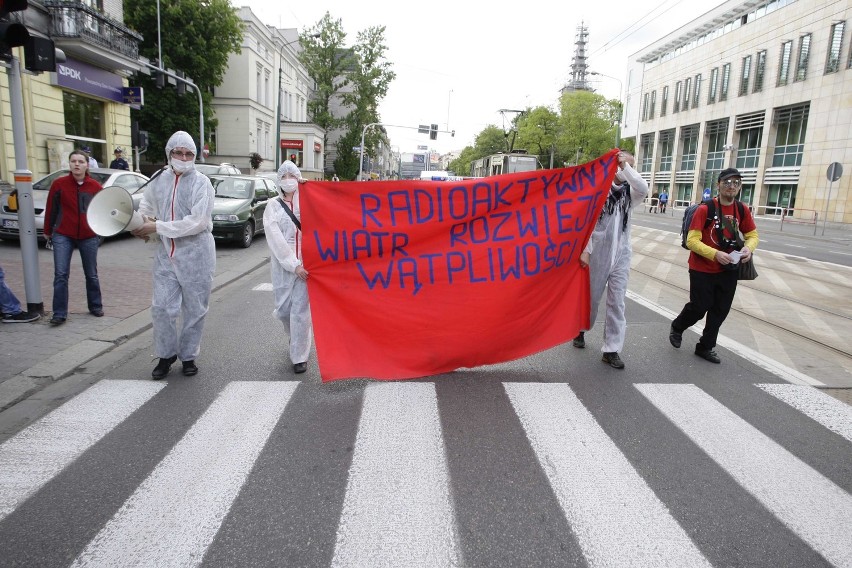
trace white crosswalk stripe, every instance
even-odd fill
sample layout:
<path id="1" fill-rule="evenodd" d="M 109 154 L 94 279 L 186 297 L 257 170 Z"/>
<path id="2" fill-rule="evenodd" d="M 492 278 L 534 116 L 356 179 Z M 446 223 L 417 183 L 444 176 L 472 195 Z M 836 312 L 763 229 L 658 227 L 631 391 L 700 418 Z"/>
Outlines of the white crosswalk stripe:
<path id="1" fill-rule="evenodd" d="M 798 410 L 837 434 L 852 442 L 852 406 L 808 386 L 781 384 L 759 384 L 758 387 Z"/>
<path id="2" fill-rule="evenodd" d="M 26 499 L 162 389 L 166 385 L 147 381 L 115 381 L 105 380 L 98 383 L 8 440 L 0 446 L 0 521 Z"/>
<path id="3" fill-rule="evenodd" d="M 458 566 L 459 562 L 449 491 L 448 475 L 439 420 L 434 384 L 383 383 L 369 385 L 366 390 L 346 495 L 337 535 L 337 542 L 332 565 L 336 567 L 389 566 Z"/>
<path id="4" fill-rule="evenodd" d="M 710 565 L 678 524 L 566 384 L 506 383 L 505 388 L 541 465 L 548 477 L 571 527 L 576 533 L 586 558 L 592 567 L 623 566 L 689 567 Z"/>
<path id="5" fill-rule="evenodd" d="M 348 567 L 485 565 L 494 559 L 465 558 L 472 550 L 487 554 L 487 546 L 466 547 L 466 538 L 477 538 L 456 507 L 475 503 L 463 494 L 465 484 L 488 482 L 480 474 L 501 475 L 502 447 L 490 448 L 497 459 L 479 472 L 450 457 L 465 448 L 448 447 L 441 423 L 464 429 L 465 420 L 440 406 L 439 388 L 431 382 L 375 382 L 355 389 L 340 431 L 352 436 L 323 447 L 351 446 L 351 459 L 337 460 L 337 499 L 312 501 L 332 509 L 320 524 L 328 532 L 315 559 L 294 555 L 304 563 Z M 137 486 L 133 481 L 102 513 L 100 519 L 63 558 L 76 558 L 71 566 L 199 566 L 216 552 L 210 547 L 228 542 L 228 531 L 249 522 L 270 523 L 272 533 L 281 525 L 261 515 L 268 505 L 240 494 L 244 488 L 271 490 L 268 500 L 288 503 L 286 518 L 293 518 L 302 500 L 285 500 L 270 481 L 256 472 L 266 455 L 289 450 L 287 416 L 298 414 L 303 392 L 297 382 L 236 381 L 228 384 L 185 432 L 178 428 L 159 448 L 164 456 Z M 524 450 L 517 453 L 537 475 L 534 495 L 553 510 L 547 531 L 558 527 L 575 556 L 592 568 L 614 566 L 711 566 L 728 559 L 710 547 L 706 528 L 728 520 L 683 514 L 692 507 L 692 494 L 679 492 L 676 504 L 665 491 L 667 470 L 657 468 L 654 480 L 642 478 L 649 469 L 632 465 L 640 445 L 627 452 L 595 409 L 565 383 L 505 382 L 496 391 L 507 416 L 495 417 L 494 428 L 505 428 Z M 752 518 L 779 519 L 777 525 L 801 554 L 820 555 L 833 566 L 852 567 L 852 494 L 838 484 L 837 471 L 824 474 L 786 449 L 695 384 L 623 384 L 637 402 L 635 421 L 652 414 L 645 428 L 673 425 L 685 434 L 676 443 L 702 452 L 717 465 L 724 484 L 751 494 Z M 78 479 L 64 470 L 133 414 L 133 421 L 156 409 L 140 408 L 164 388 L 164 382 L 102 380 L 0 446 L 0 522 L 29 499 L 43 507 L 53 506 L 39 490 L 56 478 Z M 835 449 L 850 441 L 850 409 L 812 388 L 794 385 L 756 384 L 790 408 L 747 386 L 773 407 L 812 417 L 814 431 L 824 429 Z M 478 514 L 492 514 L 516 507 L 511 492 L 483 505 Z M 99 467 L 98 447 L 85 455 L 89 467 Z M 315 402 L 306 424 L 323 413 L 323 401 Z M 150 401 L 174 403 L 179 388 Z M 0 523 L 0 537 L 5 536 L 20 519 Z M 299 547 L 298 537 L 288 533 L 283 546 Z M 643 444 L 671 444 L 651 437 Z M 18 512 L 34 516 L 44 514 L 41 509 Z M 247 558 L 265 543 L 250 545 Z M 0 552 L 15 545 L 8 537 Z M 291 470 L 280 470 L 289 484 Z M 761 524 L 749 538 L 760 538 Z M 264 466 L 277 468 L 278 459 Z"/>
<path id="6" fill-rule="evenodd" d="M 231 382 L 216 400 L 73 563 L 74 567 L 102 566 L 175 567 L 196 566 L 200 563 L 251 468 L 297 386 L 295 382 Z"/>
<path id="7" fill-rule="evenodd" d="M 766 506 L 771 512 L 828 560 L 838 566 L 852 566 L 852 545 L 849 540 L 852 527 L 852 496 L 786 450 L 694 385 L 636 384 L 639 391 L 740 484 Z"/>

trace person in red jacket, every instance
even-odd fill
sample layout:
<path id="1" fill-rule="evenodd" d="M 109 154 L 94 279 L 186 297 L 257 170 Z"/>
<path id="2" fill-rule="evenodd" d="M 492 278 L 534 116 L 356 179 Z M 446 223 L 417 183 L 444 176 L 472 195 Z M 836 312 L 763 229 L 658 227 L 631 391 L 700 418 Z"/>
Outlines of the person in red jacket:
<path id="1" fill-rule="evenodd" d="M 71 257 L 75 247 L 79 250 L 85 276 L 88 307 L 90 313 L 98 318 L 104 315 L 97 269 L 97 253 L 100 239 L 89 226 L 86 215 L 88 206 L 94 196 L 104 188 L 88 174 L 88 159 L 84 152 L 76 150 L 69 154 L 70 173 L 55 180 L 50 188 L 46 204 L 44 233 L 48 241 L 48 249 L 52 245 L 54 260 L 54 280 L 52 325 L 61 325 L 66 321 L 68 314 L 68 284 Z"/>

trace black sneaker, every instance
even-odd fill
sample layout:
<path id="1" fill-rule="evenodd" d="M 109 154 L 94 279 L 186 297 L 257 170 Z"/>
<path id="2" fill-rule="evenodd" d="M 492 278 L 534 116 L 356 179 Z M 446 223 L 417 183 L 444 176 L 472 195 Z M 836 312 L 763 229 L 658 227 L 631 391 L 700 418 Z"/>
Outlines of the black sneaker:
<path id="1" fill-rule="evenodd" d="M 673 326 L 670 329 L 669 339 L 672 346 L 676 348 L 680 348 L 682 343 L 682 332 L 677 332 Z"/>
<path id="2" fill-rule="evenodd" d="M 603 353 L 602 361 L 617 369 L 623 369 L 625 366 L 624 362 L 622 361 L 617 352 L 612 352 L 610 353 Z"/>
<path id="3" fill-rule="evenodd" d="M 573 346 L 577 348 L 585 348 L 584 332 L 581 331 L 578 336 L 575 337 L 572 342 Z"/>
<path id="4" fill-rule="evenodd" d="M 155 380 L 159 380 L 164 378 L 168 373 L 171 365 L 176 361 L 177 357 L 176 355 L 169 358 L 160 358 L 158 363 L 152 372 L 152 378 Z"/>
<path id="5" fill-rule="evenodd" d="M 194 360 L 182 361 L 182 371 L 185 376 L 193 376 L 197 374 L 198 368 L 194 362 Z"/>
<path id="6" fill-rule="evenodd" d="M 707 349 L 703 348 L 699 343 L 696 347 L 695 352 L 696 355 L 712 363 L 719 364 L 721 361 L 717 353 L 712 349 Z"/>
<path id="7" fill-rule="evenodd" d="M 294 373 L 298 374 L 306 372 L 307 368 L 307 363 L 305 362 L 300 362 L 302 363 L 298 363 L 294 364 L 293 369 L 294 369 Z"/>
<path id="8" fill-rule="evenodd" d="M 5 314 L 3 319 L 3 323 L 23 323 L 35 321 L 39 319 L 41 315 L 37 313 L 31 313 L 22 311 L 15 314 Z"/>
<path id="9" fill-rule="evenodd" d="M 54 326 L 58 326 L 64 324 L 66 320 L 66 318 L 54 315 L 49 321 L 50 324 Z"/>

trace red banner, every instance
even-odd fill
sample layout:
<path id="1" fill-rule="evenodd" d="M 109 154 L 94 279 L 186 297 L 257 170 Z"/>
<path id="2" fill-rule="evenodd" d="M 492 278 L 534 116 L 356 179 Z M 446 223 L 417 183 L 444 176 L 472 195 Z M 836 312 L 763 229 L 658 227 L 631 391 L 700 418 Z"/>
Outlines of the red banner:
<path id="1" fill-rule="evenodd" d="M 459 181 L 308 182 L 300 187 L 304 256 L 320 372 L 323 382 L 346 378 L 402 379 L 427 376 L 520 358 L 563 343 L 589 325 L 589 271 L 581 269 L 578 260 L 599 215 L 617 168 L 616 149 L 596 160 L 573 168 L 527 172 Z"/>

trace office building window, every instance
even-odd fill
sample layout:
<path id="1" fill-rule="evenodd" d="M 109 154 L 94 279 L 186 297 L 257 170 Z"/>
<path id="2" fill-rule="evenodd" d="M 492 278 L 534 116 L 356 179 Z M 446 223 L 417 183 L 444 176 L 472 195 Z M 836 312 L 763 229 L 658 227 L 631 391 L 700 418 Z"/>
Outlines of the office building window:
<path id="1" fill-rule="evenodd" d="M 840 57 L 845 26 L 845 22 L 836 22 L 831 27 L 830 37 L 825 74 L 837 72 L 840 68 Z"/>
<path id="2" fill-rule="evenodd" d="M 721 86 L 719 96 L 719 100 L 723 101 L 727 100 L 730 80 L 730 74 L 731 64 L 727 63 L 723 65 L 722 70 Z"/>
<path id="3" fill-rule="evenodd" d="M 790 167 L 801 166 L 809 112 L 809 104 L 778 108 L 775 112 L 775 121 L 776 133 L 772 167 Z"/>
<path id="4" fill-rule="evenodd" d="M 782 44 L 779 68 L 779 75 L 778 77 L 777 86 L 783 86 L 788 84 L 790 71 L 790 62 L 792 54 L 792 40 L 788 40 Z"/>
<path id="5" fill-rule="evenodd" d="M 653 134 L 646 134 L 641 136 L 641 153 L 640 172 L 649 172 L 652 170 L 653 158 Z"/>
<path id="6" fill-rule="evenodd" d="M 677 81 L 676 84 L 674 98 L 673 109 L 673 113 L 677 113 L 680 109 L 680 105 L 682 90 L 682 81 Z"/>
<path id="7" fill-rule="evenodd" d="M 738 95 L 741 96 L 748 94 L 748 89 L 751 78 L 751 71 L 752 57 L 750 55 L 743 58 L 742 65 L 740 83 Z"/>
<path id="8" fill-rule="evenodd" d="M 763 87 L 766 67 L 766 50 L 762 50 L 757 53 L 756 65 L 754 75 L 755 76 L 754 83 L 753 92 L 761 92 Z"/>
<path id="9" fill-rule="evenodd" d="M 692 108 L 697 108 L 699 104 L 700 92 L 701 85 L 702 79 L 702 74 L 697 74 L 694 79 L 694 93 L 692 103 Z"/>
<path id="10" fill-rule="evenodd" d="M 641 120 L 643 121 L 647 120 L 648 112 L 649 108 L 649 93 L 644 93 L 643 98 L 642 111 L 641 116 Z"/>
<path id="11" fill-rule="evenodd" d="M 666 116 L 667 111 L 668 97 L 669 86 L 664 86 L 662 91 L 662 95 L 660 113 L 660 117 Z"/>
<path id="12" fill-rule="evenodd" d="M 651 92 L 650 103 L 649 119 L 653 119 L 655 115 L 656 95 L 656 90 L 655 90 Z"/>
<path id="13" fill-rule="evenodd" d="M 718 68 L 711 69 L 710 82 L 708 89 L 709 93 L 708 100 L 708 104 L 713 104 L 716 100 L 717 93 L 718 75 Z"/>
<path id="14" fill-rule="evenodd" d="M 691 78 L 687 78 L 684 82 L 683 103 L 683 110 L 687 110 L 689 108 L 690 98 L 691 82 Z"/>
<path id="15" fill-rule="evenodd" d="M 812 34 L 806 34 L 800 38 L 796 71 L 795 81 L 804 81 L 807 77 L 807 71 L 809 60 L 810 45 Z"/>
<path id="16" fill-rule="evenodd" d="M 725 148 L 729 122 L 729 118 L 708 122 L 706 127 L 707 145 L 707 154 L 705 164 L 705 173 L 704 186 L 712 185 L 715 181 L 716 177 L 721 170 L 725 168 L 726 160 L 726 152 Z"/>
<path id="17" fill-rule="evenodd" d="M 660 158 L 659 171 L 672 171 L 674 149 L 675 135 L 675 129 L 663 131 L 659 133 L 659 148 Z"/>
<path id="18" fill-rule="evenodd" d="M 689 125 L 681 128 L 681 159 L 679 169 L 689 171 L 695 170 L 697 161 L 697 155 L 699 128 L 699 124 Z"/>

